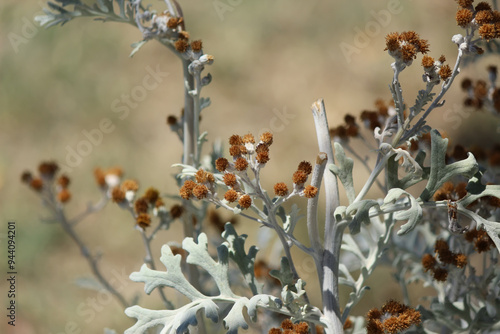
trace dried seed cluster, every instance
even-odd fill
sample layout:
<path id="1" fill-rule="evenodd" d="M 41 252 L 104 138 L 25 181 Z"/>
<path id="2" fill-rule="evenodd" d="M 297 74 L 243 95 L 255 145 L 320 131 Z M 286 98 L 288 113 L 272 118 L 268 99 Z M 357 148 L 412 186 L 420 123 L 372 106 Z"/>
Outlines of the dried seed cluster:
<path id="1" fill-rule="evenodd" d="M 475 1 L 470 1 L 458 0 L 459 7 L 456 14 L 456 20 L 458 25 L 463 28 L 477 29 L 482 39 L 489 40 L 500 37 L 500 12 L 492 9 L 490 5 L 486 2 L 479 2 L 474 8 L 473 3 Z"/>
<path id="2" fill-rule="evenodd" d="M 195 178 L 196 182 L 192 180 L 187 180 L 184 184 L 180 189 L 179 193 L 182 198 L 188 200 L 194 197 L 200 200 L 206 198 L 215 194 L 215 179 L 212 173 L 199 169 L 195 174 Z"/>
<path id="3" fill-rule="evenodd" d="M 406 31 L 408 32 L 399 33 L 395 32 L 391 33 L 386 36 L 386 46 L 385 50 L 388 50 L 389 54 L 395 59 L 396 63 L 402 65 L 401 69 L 412 64 L 414 58 L 415 60 L 418 53 L 426 54 L 429 50 L 429 44 L 427 40 L 421 39 L 417 33 L 413 31 Z"/>
<path id="4" fill-rule="evenodd" d="M 467 107 L 471 107 L 480 110 L 484 107 L 491 109 L 495 113 L 500 114 L 500 88 L 496 87 L 497 74 L 498 70 L 496 66 L 490 65 L 488 67 L 489 83 L 481 79 L 473 81 L 469 78 L 463 78 L 461 85 L 462 89 L 466 92 L 467 96 L 464 100 L 463 104 Z"/>
<path id="5" fill-rule="evenodd" d="M 307 323 L 306 322 L 302 322 L 295 324 L 289 319 L 285 319 L 281 324 L 280 328 L 271 328 L 268 333 L 271 334 L 308 334 L 309 332 L 309 327 Z"/>
<path id="6" fill-rule="evenodd" d="M 493 241 L 487 233 L 487 232 L 483 230 L 472 229 L 465 233 L 465 240 L 474 245 L 475 250 L 479 253 L 486 252 L 491 249 L 495 249 L 495 245 Z"/>
<path id="7" fill-rule="evenodd" d="M 398 302 L 393 300 L 390 300 L 384 304 L 380 310 L 376 308 L 371 309 L 366 315 L 367 323 L 366 327 L 367 331 L 367 334 L 379 334 L 388 333 L 393 334 L 402 332 L 408 329 L 413 325 L 417 325 L 421 323 L 421 314 L 416 310 Z"/>
<path id="8" fill-rule="evenodd" d="M 426 272 L 431 271 L 435 280 L 442 282 L 446 281 L 448 274 L 448 265 L 454 266 L 458 268 L 464 268 L 467 264 L 467 256 L 462 253 L 456 253 L 451 251 L 447 242 L 442 239 L 438 239 L 435 243 L 435 255 L 430 254 L 428 253 L 423 256 L 421 262 L 423 267 Z"/>
<path id="9" fill-rule="evenodd" d="M 39 176 L 35 176 L 29 171 L 22 172 L 21 181 L 29 186 L 31 189 L 40 194 L 47 195 L 55 194 L 55 198 L 58 203 L 65 204 L 71 200 L 71 194 L 68 188 L 70 184 L 70 180 L 68 176 L 62 175 L 56 178 L 57 174 L 59 170 L 59 166 L 54 161 L 50 161 L 46 162 L 42 162 L 38 167 Z"/>
<path id="10" fill-rule="evenodd" d="M 424 70 L 424 80 L 429 83 L 438 84 L 441 80 L 445 81 L 449 79 L 452 75 L 452 70 L 450 66 L 446 64 L 444 64 L 446 60 L 446 56 L 442 55 L 436 60 L 432 57 L 424 54 L 421 64 Z"/>

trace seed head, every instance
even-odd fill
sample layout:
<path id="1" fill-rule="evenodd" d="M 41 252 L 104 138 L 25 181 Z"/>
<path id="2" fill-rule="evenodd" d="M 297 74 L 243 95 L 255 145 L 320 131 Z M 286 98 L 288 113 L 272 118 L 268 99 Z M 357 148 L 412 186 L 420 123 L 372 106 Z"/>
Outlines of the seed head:
<path id="1" fill-rule="evenodd" d="M 195 186 L 196 188 L 196 184 L 194 181 L 190 180 L 186 180 L 183 186 L 180 188 L 179 193 L 182 198 L 188 200 L 193 194 L 193 190 Z"/>
<path id="2" fill-rule="evenodd" d="M 247 169 L 248 165 L 248 163 L 246 159 L 242 157 L 238 157 L 240 158 L 237 158 L 234 164 L 237 171 L 243 171 Z"/>
<path id="3" fill-rule="evenodd" d="M 242 138 L 238 135 L 232 135 L 229 139 L 229 144 L 232 146 L 238 146 L 242 144 Z"/>
<path id="4" fill-rule="evenodd" d="M 171 126 L 172 126 L 176 125 L 178 121 L 176 116 L 170 115 L 167 118 L 167 124 Z"/>
<path id="5" fill-rule="evenodd" d="M 293 183 L 298 184 L 304 184 L 307 180 L 307 176 L 308 176 L 304 171 L 300 170 L 299 170 L 294 173 L 292 178 L 293 182 Z"/>
<path id="6" fill-rule="evenodd" d="M 196 186 L 195 186 L 192 192 L 194 196 L 198 199 L 201 199 L 206 198 L 209 192 L 208 188 L 205 185 L 199 184 Z"/>
<path id="7" fill-rule="evenodd" d="M 318 189 L 315 187 L 311 185 L 309 185 L 304 188 L 304 196 L 307 198 L 313 198 L 317 195 Z"/>
<path id="8" fill-rule="evenodd" d="M 112 201 L 116 203 L 121 203 L 125 201 L 125 192 L 118 187 L 114 187 L 111 193 Z"/>
<path id="9" fill-rule="evenodd" d="M 175 48 L 178 52 L 182 53 L 186 52 L 188 47 L 189 47 L 189 43 L 184 39 L 178 39 L 174 44 Z"/>
<path id="10" fill-rule="evenodd" d="M 424 55 L 422 59 L 422 66 L 425 68 L 432 68 L 434 65 L 434 58 L 431 57 L 427 55 Z"/>
<path id="11" fill-rule="evenodd" d="M 246 144 L 246 143 L 255 144 L 255 140 L 254 136 L 250 133 L 247 134 L 242 137 L 242 142 Z"/>
<path id="12" fill-rule="evenodd" d="M 182 213 L 183 215 L 184 210 L 183 206 L 182 206 L 178 204 L 174 204 L 170 209 L 170 216 L 174 219 L 181 217 Z"/>
<path id="13" fill-rule="evenodd" d="M 437 267 L 433 272 L 433 278 L 437 281 L 443 282 L 446 281 L 448 273 L 448 271 L 444 268 Z"/>
<path id="14" fill-rule="evenodd" d="M 286 184 L 282 182 L 278 183 L 277 182 L 274 186 L 274 191 L 277 196 L 285 197 L 288 193 L 288 189 Z"/>
<path id="15" fill-rule="evenodd" d="M 124 180 L 122 186 L 122 190 L 126 192 L 127 191 L 137 191 L 139 187 L 138 183 L 134 180 Z"/>
<path id="16" fill-rule="evenodd" d="M 43 162 L 39 165 L 38 170 L 43 177 L 51 178 L 54 177 L 54 176 L 59 169 L 57 163 L 53 162 Z"/>
<path id="17" fill-rule="evenodd" d="M 57 194 L 57 198 L 60 203 L 67 203 L 71 198 L 71 193 L 65 188 L 64 188 Z"/>
<path id="18" fill-rule="evenodd" d="M 58 179 L 57 181 L 58 185 L 59 185 L 63 188 L 67 188 L 69 186 L 70 182 L 70 181 L 69 177 L 65 175 L 61 175 Z"/>
<path id="19" fill-rule="evenodd" d="M 231 203 L 232 203 L 238 200 L 238 194 L 234 189 L 230 189 L 225 193 L 224 198 L 225 200 Z"/>
<path id="20" fill-rule="evenodd" d="M 150 189 L 149 187 L 144 195 L 144 196 L 147 201 L 152 204 L 155 204 L 159 197 L 159 191 L 156 189 L 152 187 Z"/>
<path id="21" fill-rule="evenodd" d="M 265 164 L 270 160 L 268 152 L 262 152 L 258 153 L 256 158 L 257 162 L 261 164 Z"/>
<path id="22" fill-rule="evenodd" d="M 135 211 L 137 214 L 146 213 L 147 213 L 149 209 L 148 200 L 144 197 L 140 197 L 142 198 L 137 199 L 134 204 Z"/>
<path id="23" fill-rule="evenodd" d="M 425 270 L 425 271 L 432 270 L 433 270 L 437 263 L 436 259 L 432 255 L 427 253 L 422 258 L 422 265 Z"/>
<path id="24" fill-rule="evenodd" d="M 459 9 L 456 14 L 456 17 L 457 25 L 463 28 L 466 28 L 469 23 L 473 20 L 474 16 L 472 11 L 468 9 L 462 8 L 464 9 Z"/>
<path id="25" fill-rule="evenodd" d="M 497 33 L 496 31 L 495 24 L 485 24 L 481 26 L 478 31 L 480 36 L 484 39 L 488 41 L 497 37 Z"/>
<path id="26" fill-rule="evenodd" d="M 229 164 L 228 160 L 224 158 L 218 158 L 215 162 L 216 169 L 221 172 L 224 172 L 227 168 Z"/>
<path id="27" fill-rule="evenodd" d="M 269 132 L 265 132 L 260 136 L 260 140 L 267 146 L 268 146 L 272 145 L 273 141 L 273 135 Z"/>
<path id="28" fill-rule="evenodd" d="M 196 40 L 191 43 L 191 49 L 195 52 L 200 52 L 202 49 L 202 41 L 200 40 Z"/>
<path id="29" fill-rule="evenodd" d="M 143 229 L 145 229 L 151 225 L 151 219 L 148 213 L 142 213 L 137 216 L 136 221 L 137 225 L 141 227 Z"/>
<path id="30" fill-rule="evenodd" d="M 244 209 L 248 209 L 251 205 L 252 204 L 252 200 L 250 196 L 245 194 L 246 195 L 241 196 L 239 200 L 238 201 L 239 205 Z"/>
<path id="31" fill-rule="evenodd" d="M 237 184 L 237 180 L 236 175 L 235 175 L 231 173 L 227 173 L 223 176 L 223 180 L 225 184 L 229 187 L 235 187 Z"/>
<path id="32" fill-rule="evenodd" d="M 440 68 L 439 73 L 439 74 L 442 80 L 444 81 L 451 77 L 452 73 L 452 71 L 449 65 L 444 65 Z"/>
<path id="33" fill-rule="evenodd" d="M 297 169 L 298 171 L 302 171 L 308 175 L 311 174 L 312 170 L 312 166 L 309 162 L 305 161 L 301 161 L 303 162 L 300 162 Z"/>

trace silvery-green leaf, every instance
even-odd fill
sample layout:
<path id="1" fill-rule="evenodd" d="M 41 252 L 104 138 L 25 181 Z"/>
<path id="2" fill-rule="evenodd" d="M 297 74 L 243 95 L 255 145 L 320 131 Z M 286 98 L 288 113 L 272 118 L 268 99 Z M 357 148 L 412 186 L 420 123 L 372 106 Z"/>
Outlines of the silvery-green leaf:
<path id="1" fill-rule="evenodd" d="M 470 179 L 478 171 L 478 165 L 473 155 L 469 153 L 468 158 L 451 164 L 447 165 L 445 160 L 448 143 L 448 139 L 443 139 L 437 130 L 431 130 L 431 162 L 429 178 L 425 189 L 420 196 L 423 202 L 429 201 L 437 190 L 447 181 L 453 177 L 458 175 L 462 175 Z"/>
<path id="2" fill-rule="evenodd" d="M 390 189 L 384 200 L 384 204 L 395 203 L 401 196 L 405 196 L 410 205 L 409 209 L 398 211 L 394 214 L 394 220 L 407 220 L 407 223 L 402 226 L 398 232 L 398 235 L 402 235 L 411 231 L 422 218 L 423 211 L 420 205 L 416 199 L 410 194 L 402 189 L 394 188 L 395 189 Z"/>
<path id="3" fill-rule="evenodd" d="M 293 274 L 291 270 L 290 265 L 287 258 L 282 256 L 280 268 L 279 270 L 272 270 L 270 271 L 270 275 L 280 281 L 283 287 L 288 285 L 293 284 L 294 279 L 293 278 Z"/>
<path id="4" fill-rule="evenodd" d="M 350 205 L 346 208 L 346 215 L 354 215 L 353 220 L 348 224 L 351 234 L 355 234 L 359 233 L 361 226 L 362 221 L 366 225 L 370 224 L 369 210 L 373 207 L 379 205 L 377 201 L 373 200 L 363 200 Z"/>
<path id="5" fill-rule="evenodd" d="M 399 162 L 392 158 L 388 159 L 387 166 L 387 173 L 388 189 L 397 188 L 406 189 L 420 182 L 426 178 L 427 180 L 430 169 L 429 167 L 424 167 L 423 165 L 426 155 L 424 151 L 420 151 L 414 159 L 416 163 L 420 166 L 422 173 L 420 177 L 416 177 L 410 173 L 407 174 L 400 179 L 398 176 Z"/>
<path id="6" fill-rule="evenodd" d="M 343 148 L 340 143 L 334 141 L 335 155 L 335 160 L 337 161 L 337 165 L 335 164 L 330 164 L 329 167 L 330 171 L 336 175 L 341 181 L 346 191 L 346 194 L 350 203 L 352 203 L 356 197 L 354 188 L 352 172 L 353 168 L 353 160 L 346 156 Z"/>
<path id="7" fill-rule="evenodd" d="M 299 205 L 293 204 L 291 208 L 290 214 L 286 216 L 286 220 L 284 223 L 284 230 L 289 234 L 293 234 L 294 229 L 297 223 L 300 219 L 304 217 L 304 215 L 300 215 L 300 210 L 298 206 Z"/>
<path id="8" fill-rule="evenodd" d="M 140 49 L 143 46 L 149 41 L 147 40 L 141 40 L 143 41 L 136 42 L 132 44 L 131 45 L 131 46 L 133 49 L 130 54 L 129 57 L 133 57 Z"/>
<path id="9" fill-rule="evenodd" d="M 163 327 L 160 334 L 180 334 L 188 332 L 188 327 L 197 325 L 197 313 L 203 310 L 206 317 L 210 319 L 214 322 L 218 322 L 219 318 L 217 305 L 210 299 L 200 299 L 191 302 L 176 310 L 149 310 L 136 305 L 126 309 L 125 314 L 130 317 L 136 318 L 137 322 L 123 333 L 128 334 L 133 334 L 144 333 L 149 329 L 159 326 Z"/>
<path id="10" fill-rule="evenodd" d="M 252 292 L 255 295 L 262 292 L 262 287 L 264 285 L 256 280 L 254 272 L 255 258 L 259 249 L 255 246 L 251 246 L 247 254 L 245 251 L 245 242 L 248 236 L 246 234 L 238 235 L 232 224 L 226 222 L 224 233 L 223 231 L 222 236 L 226 241 L 226 246 L 229 252 L 229 255 L 233 261 L 237 264 Z"/>

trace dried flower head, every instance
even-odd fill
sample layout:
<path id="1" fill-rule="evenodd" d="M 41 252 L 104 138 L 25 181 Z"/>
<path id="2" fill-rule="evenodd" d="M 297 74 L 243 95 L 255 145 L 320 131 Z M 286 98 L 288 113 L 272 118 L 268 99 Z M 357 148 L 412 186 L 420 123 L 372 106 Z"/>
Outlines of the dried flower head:
<path id="1" fill-rule="evenodd" d="M 192 192 L 194 196 L 198 199 L 201 199 L 206 198 L 209 192 L 209 190 L 206 186 L 202 184 L 199 184 L 194 187 Z"/>
<path id="2" fill-rule="evenodd" d="M 480 2 L 476 5 L 475 10 L 476 12 L 485 11 L 490 11 L 492 9 L 490 5 L 486 2 Z"/>
<path id="3" fill-rule="evenodd" d="M 292 179 L 293 183 L 298 184 L 303 184 L 307 181 L 307 177 L 308 177 L 307 173 L 301 170 L 297 170 L 293 175 Z"/>
<path id="4" fill-rule="evenodd" d="M 227 168 L 229 164 L 228 160 L 224 158 L 218 158 L 215 162 L 216 169 L 220 172 L 224 172 Z"/>
<path id="5" fill-rule="evenodd" d="M 59 169 L 57 163 L 53 162 L 42 162 L 38 167 L 38 171 L 39 171 L 42 177 L 53 178 L 56 173 Z"/>
<path id="6" fill-rule="evenodd" d="M 304 196 L 307 198 L 313 198 L 317 195 L 318 189 L 315 187 L 311 185 L 309 185 L 304 188 Z"/>
<path id="7" fill-rule="evenodd" d="M 261 152 L 257 154 L 256 158 L 257 162 L 261 164 L 265 164 L 270 160 L 268 152 Z"/>
<path id="8" fill-rule="evenodd" d="M 265 132 L 260 136 L 260 140 L 267 146 L 268 146 L 272 145 L 273 141 L 273 135 L 269 132 Z"/>
<path id="9" fill-rule="evenodd" d="M 177 124 L 178 120 L 176 116 L 170 115 L 167 117 L 167 121 L 166 121 L 168 125 L 173 126 Z"/>
<path id="10" fill-rule="evenodd" d="M 193 194 L 193 190 L 195 186 L 196 188 L 196 184 L 194 181 L 190 180 L 186 180 L 183 186 L 180 188 L 179 193 L 182 198 L 188 200 Z"/>
<path id="11" fill-rule="evenodd" d="M 469 7 L 473 5 L 471 4 L 475 1 L 473 0 L 457 0 L 457 1 L 459 5 L 460 6 L 464 8 L 468 8 Z"/>
<path id="12" fill-rule="evenodd" d="M 229 154 L 234 157 L 237 157 L 241 155 L 242 153 L 241 148 L 242 146 L 238 144 L 239 145 L 236 145 L 230 146 L 229 150 Z"/>
<path id="13" fill-rule="evenodd" d="M 61 203 L 67 203 L 71 198 L 71 193 L 65 188 L 64 188 L 59 191 L 57 195 L 57 200 Z"/>
<path id="14" fill-rule="evenodd" d="M 35 178 L 30 181 L 30 186 L 33 190 L 37 191 L 41 191 L 43 187 L 44 184 L 41 178 Z"/>
<path id="15" fill-rule="evenodd" d="M 438 267 L 433 272 L 433 278 L 437 281 L 442 282 L 446 281 L 448 274 L 448 270 L 444 268 Z"/>
<path id="16" fill-rule="evenodd" d="M 156 189 L 152 187 L 151 187 L 147 189 L 144 195 L 144 196 L 149 203 L 154 204 L 155 204 L 159 197 L 159 191 Z"/>
<path id="17" fill-rule="evenodd" d="M 232 135 L 229 139 L 229 144 L 232 146 L 238 146 L 242 144 L 243 143 L 242 138 L 238 135 Z"/>
<path id="18" fill-rule="evenodd" d="M 105 177 L 105 173 L 100 168 L 96 168 L 94 171 L 94 176 L 98 185 L 101 187 L 105 187 L 106 185 Z"/>
<path id="19" fill-rule="evenodd" d="M 283 197 L 287 195 L 288 195 L 288 188 L 286 184 L 282 182 L 278 183 L 277 182 L 274 186 L 274 191 L 277 196 L 281 196 Z"/>
<path id="20" fill-rule="evenodd" d="M 143 229 L 145 229 L 151 225 L 151 219 L 148 213 L 142 213 L 137 216 L 136 221 L 137 225 L 141 227 Z"/>
<path id="21" fill-rule="evenodd" d="M 422 66 L 425 68 L 432 68 L 434 65 L 434 58 L 431 57 L 427 55 L 424 55 L 422 59 Z"/>
<path id="22" fill-rule="evenodd" d="M 235 174 L 230 173 L 226 173 L 225 175 L 224 173 L 223 179 L 224 183 L 229 187 L 235 187 L 237 184 L 237 179 Z"/>
<path id="23" fill-rule="evenodd" d="M 238 191 L 237 193 L 234 189 L 230 189 L 225 193 L 224 198 L 225 200 L 231 203 L 232 203 L 238 200 Z"/>
<path id="24" fill-rule="evenodd" d="M 195 52 L 200 52 L 202 49 L 202 41 L 200 40 L 196 40 L 191 43 L 191 49 Z"/>
<path id="25" fill-rule="evenodd" d="M 27 171 L 24 171 L 21 176 L 21 181 L 24 183 L 28 183 L 28 184 L 32 181 L 33 177 L 31 172 Z"/>
<path id="26" fill-rule="evenodd" d="M 452 73 L 452 71 L 449 65 L 444 65 L 440 68 L 439 73 L 439 75 L 443 81 L 444 81 L 451 77 Z"/>
<path id="27" fill-rule="evenodd" d="M 139 187 L 138 183 L 134 180 L 124 180 L 122 186 L 122 190 L 127 191 L 137 191 Z"/>
<path id="28" fill-rule="evenodd" d="M 125 201 L 125 193 L 120 187 L 116 187 L 112 189 L 111 196 L 113 202 L 117 203 L 121 203 Z"/>
<path id="29" fill-rule="evenodd" d="M 248 166 L 248 162 L 245 158 L 241 157 L 238 157 L 234 163 L 235 169 L 238 171 L 244 171 L 246 170 Z"/>
<path id="30" fill-rule="evenodd" d="M 488 41 L 497 37 L 497 33 L 496 29 L 495 24 L 483 24 L 478 30 L 480 37 Z"/>
<path id="31" fill-rule="evenodd" d="M 181 217 L 184 211 L 184 207 L 178 204 L 174 204 L 170 209 L 170 216 L 174 219 Z"/>
<path id="32" fill-rule="evenodd" d="M 481 10 L 477 11 L 475 16 L 475 20 L 477 24 L 482 25 L 490 23 L 492 23 L 492 21 L 494 17 L 492 12 L 489 8 L 488 10 Z"/>
<path id="33" fill-rule="evenodd" d="M 300 162 L 297 169 L 298 171 L 302 171 L 308 175 L 311 174 L 312 170 L 312 166 L 309 162 L 305 161 L 301 161 L 303 162 Z"/>
<path id="34" fill-rule="evenodd" d="M 453 262 L 454 265 L 459 268 L 464 268 L 467 264 L 467 257 L 465 254 L 459 253 L 460 254 L 455 254 Z"/>
<path id="35" fill-rule="evenodd" d="M 255 144 L 255 140 L 254 136 L 250 133 L 247 134 L 242 137 L 242 142 L 245 144 L 249 143 L 250 144 Z"/>
<path id="36" fill-rule="evenodd" d="M 252 204 L 252 200 L 250 196 L 246 194 L 242 196 L 241 196 L 238 201 L 239 205 L 244 209 L 248 209 L 251 205 Z"/>
<path id="37" fill-rule="evenodd" d="M 149 209 L 148 200 L 144 197 L 140 197 L 142 198 L 137 199 L 134 204 L 135 212 L 138 214 L 143 213 L 147 213 Z"/>
<path id="38" fill-rule="evenodd" d="M 200 168 L 195 174 L 195 176 L 196 182 L 201 183 L 211 183 L 215 182 L 215 179 L 212 173 L 204 171 L 204 170 Z"/>
<path id="39" fill-rule="evenodd" d="M 182 53 L 186 52 L 189 46 L 189 43 L 184 39 L 178 39 L 174 44 L 175 49 L 179 52 Z"/>
<path id="40" fill-rule="evenodd" d="M 70 182 L 70 181 L 69 177 L 65 175 L 62 175 L 58 178 L 57 183 L 57 184 L 63 188 L 67 188 L 69 186 Z"/>
<path id="41" fill-rule="evenodd" d="M 433 270 L 437 263 L 437 260 L 432 255 L 427 253 L 422 258 L 422 265 L 425 271 L 432 270 Z"/>
<path id="42" fill-rule="evenodd" d="M 471 10 L 463 8 L 464 9 L 459 9 L 456 14 L 456 17 L 457 25 L 463 28 L 466 28 L 470 23 L 473 20 L 474 16 L 473 12 Z"/>

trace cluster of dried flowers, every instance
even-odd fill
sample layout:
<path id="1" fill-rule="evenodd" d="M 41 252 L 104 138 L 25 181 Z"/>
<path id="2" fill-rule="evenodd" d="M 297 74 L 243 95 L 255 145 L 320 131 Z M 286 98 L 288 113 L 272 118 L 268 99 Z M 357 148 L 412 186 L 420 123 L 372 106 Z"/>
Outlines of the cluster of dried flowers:
<path id="1" fill-rule="evenodd" d="M 384 304 L 380 310 L 376 308 L 371 309 L 366 315 L 367 325 L 367 334 L 382 334 L 386 333 L 393 334 L 403 332 L 413 326 L 421 324 L 421 314 L 416 310 L 398 302 L 393 300 L 390 300 Z"/>
<path id="2" fill-rule="evenodd" d="M 438 281 L 445 281 L 448 275 L 448 271 L 447 266 L 450 265 L 454 266 L 458 268 L 464 268 L 467 263 L 467 257 L 465 254 L 458 252 L 456 253 L 451 251 L 448 244 L 445 240 L 437 239 L 435 245 L 435 255 L 430 254 L 428 253 L 423 256 L 422 261 L 422 265 L 425 271 L 431 271 L 433 274 L 433 278 Z"/>
<path id="3" fill-rule="evenodd" d="M 54 161 L 42 162 L 38 167 L 39 175 L 35 177 L 30 171 L 24 171 L 21 177 L 22 182 L 27 184 L 32 189 L 36 192 L 42 195 L 48 195 L 47 199 L 52 197 L 51 195 L 55 193 L 57 202 L 60 204 L 66 204 L 71 198 L 71 194 L 68 189 L 70 182 L 69 176 L 61 175 L 56 178 L 57 173 L 59 169 L 58 165 Z"/>
<path id="4" fill-rule="evenodd" d="M 459 8 L 456 14 L 456 20 L 458 25 L 463 28 L 473 31 L 477 30 L 482 39 L 488 40 L 500 38 L 500 12 L 492 9 L 490 5 L 486 2 L 479 2 L 475 7 L 473 4 L 475 0 L 457 0 Z M 482 49 L 478 51 L 482 54 Z"/>

